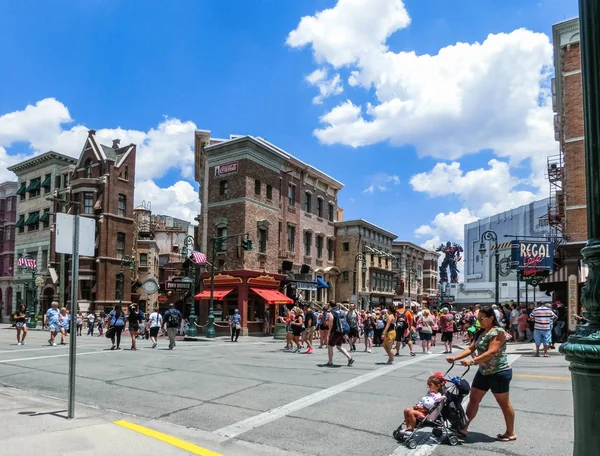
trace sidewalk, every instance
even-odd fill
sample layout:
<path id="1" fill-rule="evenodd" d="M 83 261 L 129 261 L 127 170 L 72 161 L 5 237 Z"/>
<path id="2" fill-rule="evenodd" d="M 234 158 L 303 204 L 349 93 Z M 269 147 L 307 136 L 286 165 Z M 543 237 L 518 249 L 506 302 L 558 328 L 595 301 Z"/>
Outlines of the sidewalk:
<path id="1" fill-rule="evenodd" d="M 0 420 L 3 424 L 0 436 L 1 454 L 5 456 L 15 456 L 43 454 L 49 456 L 75 455 L 80 456 L 94 456 L 102 454 L 118 454 L 122 456 L 137 456 L 141 454 L 155 454 L 163 456 L 181 456 L 191 454 L 205 456 L 257 456 L 294 455 L 272 447 L 233 440 L 229 440 L 211 433 L 183 427 L 160 421 L 121 415 L 117 413 L 76 404 L 75 419 L 66 419 L 67 409 L 66 403 L 56 399 L 39 396 L 15 389 L 3 388 L 0 392 Z M 119 420 L 126 420 L 120 425 L 114 423 Z"/>

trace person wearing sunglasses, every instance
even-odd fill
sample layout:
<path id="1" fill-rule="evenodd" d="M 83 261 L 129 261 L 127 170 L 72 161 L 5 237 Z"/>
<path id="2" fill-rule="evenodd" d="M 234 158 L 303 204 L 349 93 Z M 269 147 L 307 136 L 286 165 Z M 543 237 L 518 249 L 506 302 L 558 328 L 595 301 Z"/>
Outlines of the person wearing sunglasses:
<path id="1" fill-rule="evenodd" d="M 480 324 L 480 328 L 469 347 L 455 357 L 446 358 L 450 364 L 460 360 L 462 365 L 467 366 L 477 365 L 479 367 L 472 384 L 469 402 L 466 412 L 468 423 L 460 432 L 466 438 L 469 425 L 476 416 L 483 398 L 490 389 L 503 413 L 506 427 L 505 432 L 497 435 L 497 441 L 508 442 L 516 440 L 514 429 L 515 413 L 509 399 L 509 388 L 512 377 L 512 369 L 508 362 L 506 354 L 506 333 L 499 323 L 492 307 L 485 307 L 480 310 L 477 317 Z"/>

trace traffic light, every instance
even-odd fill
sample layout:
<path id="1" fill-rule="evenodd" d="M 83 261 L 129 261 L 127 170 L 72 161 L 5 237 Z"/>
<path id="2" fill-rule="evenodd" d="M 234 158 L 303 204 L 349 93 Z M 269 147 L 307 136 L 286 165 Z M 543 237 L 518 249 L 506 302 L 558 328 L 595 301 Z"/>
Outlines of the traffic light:
<path id="1" fill-rule="evenodd" d="M 242 246 L 243 250 L 248 251 L 252 250 L 253 247 L 252 242 L 250 239 L 246 239 L 242 241 Z"/>

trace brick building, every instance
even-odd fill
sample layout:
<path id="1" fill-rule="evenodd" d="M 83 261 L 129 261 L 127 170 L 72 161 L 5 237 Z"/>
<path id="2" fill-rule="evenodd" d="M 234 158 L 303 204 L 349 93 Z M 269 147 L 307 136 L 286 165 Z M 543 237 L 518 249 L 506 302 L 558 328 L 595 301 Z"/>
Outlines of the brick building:
<path id="1" fill-rule="evenodd" d="M 555 113 L 555 138 L 559 144 L 559 154 L 548 159 L 547 177 L 550 183 L 551 199 L 548 212 L 548 220 L 554 234 L 565 241 L 560 245 L 555 254 L 558 269 L 543 282 L 540 289 L 555 292 L 555 298 L 565 302 L 569 301 L 569 312 L 577 312 L 579 291 L 587 277 L 587 269 L 581 262 L 582 258 L 581 251 L 588 239 L 587 226 L 583 105 L 579 26 L 578 17 L 553 25 L 553 36 L 555 76 L 553 80 L 553 106 Z M 569 297 L 567 290 L 569 276 L 576 286 L 572 287 L 573 291 Z"/>
<path id="2" fill-rule="evenodd" d="M 223 318 L 232 313 L 235 307 L 241 310 L 243 331 L 260 332 L 260 320 L 269 301 L 290 302 L 280 296 L 270 300 L 255 291 L 263 286 L 274 293 L 285 285 L 284 293 L 293 299 L 325 301 L 332 298 L 338 270 L 335 266 L 334 240 L 335 232 L 334 223 L 338 214 L 337 195 L 343 184 L 265 140 L 251 136 L 233 136 L 228 140 L 211 139 L 209 131 L 196 131 L 196 179 L 200 185 L 202 208 L 199 230 L 200 250 L 208 254 L 209 262 L 213 263 L 211 238 L 246 233 L 255 245 L 252 251 L 243 251 L 241 244 L 243 237 L 229 239 L 220 246 L 214 257 L 214 264 L 218 271 L 227 271 L 226 283 L 239 285 L 230 290 L 220 303 L 217 312 Z"/>
<path id="3" fill-rule="evenodd" d="M 68 180 L 68 176 L 64 171 L 66 167 L 74 165 L 77 161 L 72 158 L 56 152 L 50 151 L 11 166 L 7 169 L 16 174 L 19 187 L 17 191 L 17 210 L 15 228 L 16 234 L 14 250 L 12 309 L 16 309 L 18 305 L 34 302 L 37 295 L 36 310 L 42 310 L 48 307 L 57 294 L 57 287 L 52 279 L 50 259 L 52 223 L 51 216 L 53 203 L 47 199 L 53 196 L 57 184 Z M 20 268 L 17 263 L 20 256 L 26 256 L 36 259 L 37 265 L 35 272 L 28 268 Z M 32 272 L 44 281 L 41 287 L 34 284 Z"/>
<path id="4" fill-rule="evenodd" d="M 136 146 L 132 144 L 121 147 L 118 140 L 114 140 L 112 146 L 101 145 L 96 139 L 94 130 L 90 130 L 79 159 L 75 161 L 75 165 L 64 169 L 63 178 L 56 180 L 56 196 L 59 200 L 66 201 L 66 207 L 57 201 L 54 202 L 54 213 L 64 209 L 69 213 L 91 218 L 96 221 L 95 257 L 80 257 L 79 270 L 79 308 L 85 312 L 89 310 L 97 311 L 111 309 L 117 302 L 128 306 L 132 301 L 132 285 L 135 281 L 129 266 L 121 260 L 125 257 L 135 257 L 134 244 L 134 227 L 133 208 L 135 173 Z M 50 263 L 52 267 L 58 270 L 60 263 L 60 255 L 55 253 L 53 238 Z M 70 299 L 70 287 L 67 282 L 65 290 L 66 302 Z M 68 261 L 66 265 L 65 277 L 70 278 L 70 265 Z M 123 293 L 121 293 L 121 280 L 123 284 Z"/>
<path id="5" fill-rule="evenodd" d="M 376 306 L 384 306 L 393 302 L 397 280 L 393 271 L 394 257 L 392 253 L 392 245 L 397 236 L 393 233 L 364 220 L 341 221 L 336 223 L 335 240 L 335 249 L 337 253 L 336 264 L 341 273 L 338 278 L 336 289 L 336 301 L 340 301 L 356 299 L 358 309 L 369 309 Z M 361 261 L 358 255 L 362 255 L 365 258 Z"/>
<path id="6" fill-rule="evenodd" d="M 5 182 L 0 185 L 0 322 L 4 321 L 8 321 L 12 310 L 12 302 L 13 286 L 12 281 L 14 269 L 15 237 L 16 210 L 17 206 L 17 197 L 16 193 L 18 188 L 17 182 Z"/>
<path id="7" fill-rule="evenodd" d="M 392 245 L 392 253 L 396 259 L 393 270 L 398 274 L 399 284 L 400 285 L 395 298 L 406 302 L 411 301 L 415 301 L 420 305 L 428 302 L 428 297 L 437 295 L 438 267 L 438 259 L 440 254 L 434 251 L 429 250 L 406 241 L 395 241 Z"/>
<path id="8" fill-rule="evenodd" d="M 147 314 L 153 311 L 154 308 L 158 306 L 158 294 L 145 291 L 142 285 L 147 281 L 152 280 L 158 284 L 159 276 L 159 257 L 160 251 L 152 229 L 152 215 L 149 205 L 143 203 L 133 210 L 134 218 L 134 251 L 135 267 L 132 282 L 141 286 L 133 289 L 134 294 L 131 299 L 138 304 L 138 308 Z"/>

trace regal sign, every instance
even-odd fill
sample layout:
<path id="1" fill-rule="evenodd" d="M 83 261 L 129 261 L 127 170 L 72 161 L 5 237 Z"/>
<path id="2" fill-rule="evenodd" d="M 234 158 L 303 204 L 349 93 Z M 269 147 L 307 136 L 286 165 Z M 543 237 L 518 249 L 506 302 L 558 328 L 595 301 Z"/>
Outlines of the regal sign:
<path id="1" fill-rule="evenodd" d="M 533 271 L 553 271 L 553 254 L 554 247 L 552 242 L 544 241 L 534 241 L 530 242 L 520 241 L 513 241 L 511 245 L 511 268 L 530 273 Z"/>
<path id="2" fill-rule="evenodd" d="M 216 166 L 215 165 L 214 171 L 215 169 L 215 177 L 222 177 L 226 175 L 237 173 L 238 169 L 238 162 L 236 161 L 232 162 Z"/>

